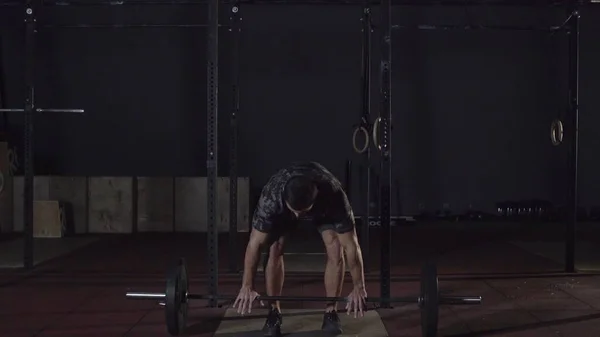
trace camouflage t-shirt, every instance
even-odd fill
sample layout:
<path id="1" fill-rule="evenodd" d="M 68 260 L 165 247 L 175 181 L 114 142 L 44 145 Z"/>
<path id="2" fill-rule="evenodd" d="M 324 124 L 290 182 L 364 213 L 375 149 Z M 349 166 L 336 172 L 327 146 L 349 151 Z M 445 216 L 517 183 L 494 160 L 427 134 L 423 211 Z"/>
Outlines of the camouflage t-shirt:
<path id="1" fill-rule="evenodd" d="M 253 216 L 252 227 L 262 232 L 271 232 L 275 230 L 281 230 L 288 226 L 292 226 L 296 219 L 290 210 L 286 207 L 283 196 L 285 187 L 290 178 L 297 176 L 309 176 L 315 183 L 319 191 L 312 209 L 305 215 L 312 219 L 316 227 L 327 226 L 339 233 L 349 232 L 354 229 L 354 217 L 350 204 L 339 180 L 321 164 L 314 162 L 304 162 L 302 163 L 295 163 L 288 167 L 280 170 L 271 177 L 263 188 L 258 204 Z"/>

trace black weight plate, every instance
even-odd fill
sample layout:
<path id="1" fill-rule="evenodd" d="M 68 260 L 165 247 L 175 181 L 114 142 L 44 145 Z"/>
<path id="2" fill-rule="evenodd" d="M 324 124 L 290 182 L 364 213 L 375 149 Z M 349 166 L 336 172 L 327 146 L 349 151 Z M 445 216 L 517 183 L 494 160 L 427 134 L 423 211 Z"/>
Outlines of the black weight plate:
<path id="1" fill-rule="evenodd" d="M 420 305 L 421 315 L 422 337 L 437 337 L 438 321 L 439 291 L 437 269 L 434 264 L 426 264 L 422 270 L 421 279 L 421 301 Z"/>
<path id="2" fill-rule="evenodd" d="M 176 336 L 180 335 L 185 330 L 187 323 L 187 317 L 188 305 L 187 301 L 188 285 L 188 279 L 185 261 L 182 257 L 170 271 L 167 277 L 165 309 L 167 328 L 168 331 L 171 335 Z"/>
<path id="3" fill-rule="evenodd" d="M 187 299 L 189 289 L 188 288 L 188 281 L 187 266 L 185 262 L 185 259 L 181 258 L 180 260 L 181 270 L 180 268 L 181 273 L 179 290 L 179 294 L 181 303 L 179 312 L 180 316 L 180 331 L 182 332 L 187 327 L 188 307 L 188 297 Z"/>

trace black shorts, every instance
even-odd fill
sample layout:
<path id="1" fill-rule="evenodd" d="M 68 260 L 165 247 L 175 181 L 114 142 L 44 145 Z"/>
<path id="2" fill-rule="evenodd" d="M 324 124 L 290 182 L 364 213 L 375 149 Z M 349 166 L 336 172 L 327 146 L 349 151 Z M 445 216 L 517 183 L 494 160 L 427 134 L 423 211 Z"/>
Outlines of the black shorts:
<path id="1" fill-rule="evenodd" d="M 282 237 L 287 236 L 294 231 L 300 226 L 313 226 L 320 234 L 328 230 L 332 230 L 339 234 L 341 234 L 353 231 L 355 226 L 353 222 L 346 222 L 332 221 L 331 219 L 319 218 L 303 220 L 290 220 L 273 225 L 267 233 L 269 237 L 268 242 L 269 246 L 273 243 L 277 241 Z M 259 230 L 261 229 L 253 228 Z"/>
<path id="2" fill-rule="evenodd" d="M 316 228 L 319 233 L 322 233 L 327 230 L 334 230 L 336 233 L 341 234 L 354 230 L 354 222 L 339 223 L 341 222 L 328 221 L 328 219 L 312 219 L 310 220 L 292 220 L 282 223 L 274 225 L 268 233 L 266 253 L 263 260 L 263 270 L 266 270 L 266 266 L 270 255 L 270 246 L 281 238 L 288 236 L 301 225 L 312 226 Z M 260 230 L 255 228 L 254 228 L 256 230 Z"/>

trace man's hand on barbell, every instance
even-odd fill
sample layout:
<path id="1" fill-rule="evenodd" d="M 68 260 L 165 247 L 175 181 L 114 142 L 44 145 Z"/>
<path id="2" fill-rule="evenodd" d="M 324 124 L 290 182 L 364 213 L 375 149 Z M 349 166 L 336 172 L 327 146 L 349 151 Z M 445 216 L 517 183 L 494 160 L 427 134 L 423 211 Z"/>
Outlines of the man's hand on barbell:
<path id="1" fill-rule="evenodd" d="M 354 317 L 357 318 L 359 314 L 361 318 L 364 316 L 364 312 L 366 309 L 366 303 L 367 295 L 366 290 L 362 287 L 355 287 L 352 291 L 347 297 L 347 301 L 346 308 L 348 316 L 352 312 L 354 313 Z"/>
<path id="2" fill-rule="evenodd" d="M 250 287 L 246 286 L 242 286 L 236 299 L 233 305 L 233 308 L 237 308 L 237 312 L 242 315 L 246 313 L 250 313 L 254 302 L 260 295 Z M 261 300 L 259 305 L 264 306 L 264 304 Z"/>

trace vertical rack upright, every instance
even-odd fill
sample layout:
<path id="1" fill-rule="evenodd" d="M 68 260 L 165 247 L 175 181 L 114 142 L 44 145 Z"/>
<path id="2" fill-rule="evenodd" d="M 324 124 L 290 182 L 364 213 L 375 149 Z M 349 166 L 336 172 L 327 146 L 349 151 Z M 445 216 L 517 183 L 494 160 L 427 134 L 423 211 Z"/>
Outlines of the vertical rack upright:
<path id="1" fill-rule="evenodd" d="M 24 240 L 23 265 L 25 269 L 31 269 L 34 265 L 33 214 L 34 192 L 34 117 L 35 103 L 34 99 L 35 85 L 35 59 L 36 23 L 37 9 L 39 8 L 37 0 L 27 0 L 24 9 L 25 33 L 25 78 L 26 94 L 24 108 L 23 156 L 24 160 L 24 202 L 23 206 Z"/>
<path id="2" fill-rule="evenodd" d="M 372 31 L 371 10 L 369 2 L 365 2 L 361 19 L 362 23 L 362 63 L 361 86 L 361 105 L 362 123 L 366 124 L 370 122 L 371 106 L 371 38 Z M 370 239 L 369 235 L 370 225 L 371 191 L 370 185 L 371 181 L 371 147 L 367 145 L 363 158 L 365 169 L 364 175 L 360 177 L 364 182 L 365 190 L 360 192 L 362 192 L 364 212 L 363 218 L 361 222 L 361 246 L 365 268 L 365 272 L 369 270 L 370 256 Z M 368 141 L 369 135 L 365 141 Z"/>
<path id="3" fill-rule="evenodd" d="M 576 233 L 578 206 L 578 155 L 579 135 L 578 131 L 579 113 L 579 79 L 580 15 L 577 0 L 571 0 L 567 10 L 570 17 L 567 24 L 568 28 L 568 46 L 569 50 L 568 73 L 568 121 L 567 123 L 570 137 L 569 142 L 570 145 L 568 163 L 569 168 L 568 179 L 568 219 L 566 223 L 565 248 L 565 271 L 571 273 L 576 271 L 575 258 Z"/>
<path id="4" fill-rule="evenodd" d="M 3 45 L 4 44 L 3 39 L 2 33 L 0 31 L 0 108 L 5 108 L 5 92 L 4 63 L 3 54 L 4 50 Z M 0 112 L 0 120 L 2 131 L 6 131 L 8 126 L 8 122 L 7 113 L 3 112 Z"/>
<path id="5" fill-rule="evenodd" d="M 207 241 L 209 277 L 208 288 L 208 294 L 216 296 L 218 287 L 218 238 L 217 215 L 217 198 L 216 191 L 218 176 L 218 85 L 218 60 L 219 0 L 209 0 L 208 7 L 207 50 L 207 163 Z M 214 298 L 209 301 L 209 307 L 217 307 L 217 302 Z"/>
<path id="6" fill-rule="evenodd" d="M 380 293 L 383 300 L 380 307 L 390 308 L 390 303 L 384 299 L 390 299 L 391 293 L 390 285 L 391 261 L 391 222 L 392 147 L 391 130 L 392 116 L 391 73 L 392 51 L 391 44 L 392 22 L 391 18 L 392 14 L 392 0 L 381 0 L 380 41 L 381 54 L 380 73 L 380 125 L 379 142 L 381 149 L 380 166 L 381 170 L 380 175 L 380 208 L 381 230 L 381 265 L 380 269 L 381 285 Z"/>
<path id="7" fill-rule="evenodd" d="M 238 146 L 238 125 L 237 116 L 240 109 L 239 98 L 239 49 L 241 28 L 240 26 L 241 16 L 239 3 L 236 1 L 231 8 L 230 19 L 231 44 L 232 90 L 232 102 L 230 118 L 230 172 L 230 199 L 229 234 L 229 268 L 231 272 L 238 272 L 238 266 L 237 262 L 238 254 L 237 245 L 238 223 L 238 212 L 237 208 L 238 192 L 238 160 L 237 156 Z"/>

